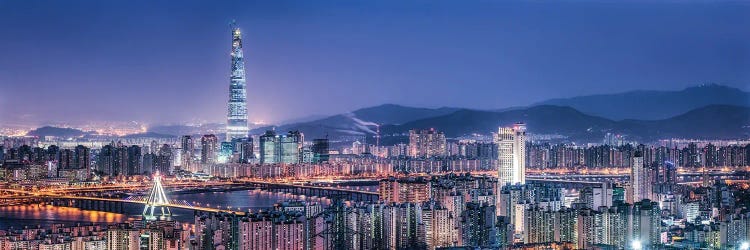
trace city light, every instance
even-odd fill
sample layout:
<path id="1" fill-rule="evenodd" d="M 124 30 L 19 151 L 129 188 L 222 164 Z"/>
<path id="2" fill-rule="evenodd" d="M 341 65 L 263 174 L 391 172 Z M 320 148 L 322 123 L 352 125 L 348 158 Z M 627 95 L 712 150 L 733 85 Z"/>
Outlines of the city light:
<path id="1" fill-rule="evenodd" d="M 700 248 L 749 250 L 750 205 L 750 106 L 744 53 L 749 42 L 743 22 L 750 5 L 720 3 L 666 2 L 658 6 L 634 0 L 601 4 L 585 2 L 534 3 L 495 1 L 419 3 L 358 1 L 344 4 L 326 2 L 249 4 L 239 0 L 223 7 L 206 0 L 186 6 L 175 0 L 152 3 L 40 4 L 12 1 L 0 8 L 1 32 L 0 89 L 0 244 L 2 249 L 171 249 L 178 250 L 251 249 L 683 249 Z M 722 81 L 718 84 L 689 85 L 697 81 Z M 121 17 L 144 17 L 145 22 Z"/>
<path id="2" fill-rule="evenodd" d="M 635 250 L 639 250 L 643 249 L 642 242 L 639 240 L 634 240 L 631 245 L 632 249 Z"/>

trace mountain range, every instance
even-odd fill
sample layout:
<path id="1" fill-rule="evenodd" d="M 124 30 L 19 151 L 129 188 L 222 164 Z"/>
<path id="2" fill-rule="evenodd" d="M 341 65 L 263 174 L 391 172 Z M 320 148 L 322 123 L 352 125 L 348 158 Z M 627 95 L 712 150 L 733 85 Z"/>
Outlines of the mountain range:
<path id="1" fill-rule="evenodd" d="M 593 141 L 600 140 L 606 132 L 630 135 L 636 139 L 645 140 L 652 140 L 664 138 L 728 139 L 744 138 L 748 136 L 750 121 L 750 108 L 741 106 L 723 105 L 712 105 L 692 110 L 684 114 L 665 119 L 655 120 L 637 120 L 631 119 L 618 121 L 582 113 L 574 108 L 548 105 L 542 105 L 529 108 L 500 112 L 469 110 L 463 110 L 447 115 L 418 120 L 400 125 L 381 127 L 381 134 L 404 134 L 411 128 L 434 128 L 445 133 L 449 137 L 455 137 L 475 133 L 485 134 L 497 130 L 498 126 L 510 125 L 516 122 L 523 122 L 527 124 L 527 130 L 532 133 L 562 135 L 584 141 Z"/>
<path id="2" fill-rule="evenodd" d="M 48 126 L 44 126 L 30 131 L 25 134 L 28 136 L 35 136 L 39 137 L 50 136 L 54 136 L 66 138 L 79 137 L 89 134 L 91 132 L 85 132 L 81 130 L 72 128 L 67 128 Z"/>
<path id="3" fill-rule="evenodd" d="M 251 134 L 259 134 L 269 130 L 283 131 L 300 130 L 309 138 L 349 139 L 367 137 L 371 138 L 379 132 L 385 144 L 404 141 L 409 129 L 432 128 L 445 132 L 446 136 L 453 138 L 476 133 L 485 134 L 496 131 L 499 126 L 506 126 L 518 122 L 526 122 L 529 133 L 538 134 L 561 135 L 582 142 L 600 141 L 606 132 L 628 135 L 635 139 L 645 141 L 667 138 L 726 139 L 748 138 L 750 128 L 750 94 L 739 89 L 710 84 L 673 91 L 634 91 L 616 94 L 586 96 L 544 101 L 527 107 L 517 107 L 494 110 L 479 110 L 448 107 L 434 108 L 420 108 L 389 104 L 359 109 L 348 113 L 333 115 L 317 119 L 305 119 L 283 125 L 262 127 L 251 130 Z M 149 129 L 149 133 L 135 136 L 157 135 L 162 136 L 189 134 L 214 133 L 222 127 L 218 124 L 207 124 L 200 126 L 155 126 Z M 28 133 L 37 136 L 54 135 L 70 137 L 87 133 L 79 130 L 49 127 L 43 127 Z"/>
<path id="4" fill-rule="evenodd" d="M 677 91 L 664 91 L 642 90 L 613 94 L 592 95 L 569 98 L 553 99 L 534 104 L 533 106 L 540 105 L 551 105 L 572 107 L 582 112 L 615 120 L 632 119 L 649 120 L 664 119 L 679 115 L 698 108 L 717 104 L 741 106 L 750 106 L 750 93 L 731 87 L 714 84 L 705 84 L 695 87 L 691 87 Z"/>
<path id="5" fill-rule="evenodd" d="M 324 136 L 328 134 L 335 136 L 347 135 L 358 136 L 377 134 L 377 126 L 381 124 L 400 124 L 415 120 L 450 114 L 462 109 L 445 107 L 436 109 L 408 107 L 394 104 L 384 104 L 382 105 L 360 109 L 350 113 L 335 115 L 311 121 L 298 123 L 294 123 L 277 126 L 270 126 L 262 127 L 251 130 L 251 133 L 262 133 L 268 130 L 274 129 L 280 131 L 299 130 L 307 134 L 318 136 Z"/>
<path id="6" fill-rule="evenodd" d="M 476 133 L 485 134 L 496 131 L 498 127 L 524 121 L 530 133 L 561 135 L 583 141 L 598 141 L 608 132 L 627 135 L 640 140 L 652 140 L 666 138 L 730 139 L 747 138 L 750 131 L 750 113 L 749 107 L 750 94 L 741 90 L 720 85 L 708 84 L 677 91 L 634 91 L 617 94 L 586 96 L 545 101 L 526 107 L 517 107 L 494 110 L 480 110 L 444 107 L 434 109 L 409 107 L 392 104 L 381 105 L 311 121 L 256 128 L 250 133 L 259 133 L 271 129 L 282 131 L 300 130 L 309 138 L 361 136 L 370 137 L 376 134 L 378 129 L 386 144 L 404 140 L 409 129 L 435 128 L 446 133 L 447 137 L 457 137 Z M 395 140 L 387 137 L 402 137 Z"/>

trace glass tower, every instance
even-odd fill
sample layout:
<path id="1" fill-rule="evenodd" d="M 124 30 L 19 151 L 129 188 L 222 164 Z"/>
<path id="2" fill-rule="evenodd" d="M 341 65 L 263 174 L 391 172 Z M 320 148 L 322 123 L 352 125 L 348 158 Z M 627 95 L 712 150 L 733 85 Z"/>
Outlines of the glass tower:
<path id="1" fill-rule="evenodd" d="M 245 67 L 243 58 L 242 41 L 240 29 L 232 24 L 232 37 L 233 35 L 231 58 L 231 71 L 229 93 L 226 142 L 234 139 L 247 137 L 249 130 L 247 120 L 246 93 L 246 88 Z"/>

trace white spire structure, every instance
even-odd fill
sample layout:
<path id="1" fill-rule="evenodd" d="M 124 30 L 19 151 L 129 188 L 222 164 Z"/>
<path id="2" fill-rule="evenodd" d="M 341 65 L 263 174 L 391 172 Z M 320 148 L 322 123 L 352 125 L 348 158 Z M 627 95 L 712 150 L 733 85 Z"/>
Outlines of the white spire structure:
<path id="1" fill-rule="evenodd" d="M 155 220 L 160 217 L 171 217 L 171 212 L 168 206 L 169 202 L 163 189 L 161 182 L 161 175 L 157 171 L 153 177 L 154 184 L 146 200 L 146 204 L 144 210 L 142 214 L 146 220 Z M 161 212 L 158 217 L 154 215 L 154 211 L 159 208 Z"/>

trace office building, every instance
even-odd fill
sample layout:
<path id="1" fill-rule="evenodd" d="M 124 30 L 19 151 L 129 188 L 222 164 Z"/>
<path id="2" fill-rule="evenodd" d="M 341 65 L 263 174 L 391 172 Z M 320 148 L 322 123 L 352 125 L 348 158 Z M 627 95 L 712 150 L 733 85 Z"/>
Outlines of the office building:
<path id="1" fill-rule="evenodd" d="M 498 150 L 498 177 L 501 185 L 514 184 L 525 184 L 526 160 L 526 148 L 525 144 L 526 140 L 526 126 L 522 123 L 517 123 L 510 127 L 500 127 L 497 134 L 494 135 L 495 144 L 497 144 Z"/>
<path id="2" fill-rule="evenodd" d="M 327 162 L 329 159 L 329 140 L 327 139 L 315 139 L 314 138 L 313 143 L 311 150 L 313 154 L 313 160 L 312 162 L 320 163 L 321 162 Z"/>
<path id="3" fill-rule="evenodd" d="M 248 137 L 248 131 L 246 99 L 246 79 L 245 66 L 242 45 L 242 35 L 239 27 L 232 27 L 232 40 L 231 61 L 231 70 L 229 92 L 227 123 L 226 141 L 231 141 L 237 138 L 243 138 Z"/>
<path id="4" fill-rule="evenodd" d="M 217 161 L 218 140 L 216 136 L 212 134 L 202 135 L 201 142 L 201 164 L 215 164 Z"/>
<path id="5" fill-rule="evenodd" d="M 186 135 L 181 137 L 181 160 L 180 165 L 183 170 L 191 171 L 195 171 L 193 164 L 193 156 L 195 148 L 195 144 L 193 139 L 190 135 Z"/>
<path id="6" fill-rule="evenodd" d="M 260 148 L 260 163 L 265 164 L 281 163 L 288 164 L 294 164 L 302 162 L 303 145 L 304 141 L 304 135 L 298 131 L 291 131 L 283 135 L 276 134 L 275 131 L 268 131 L 259 138 Z"/>

